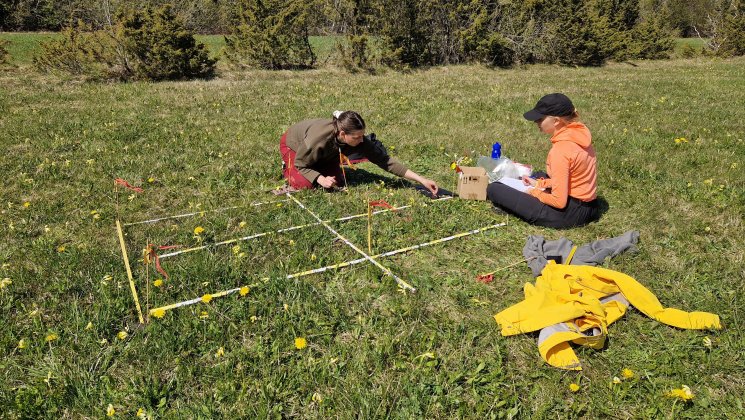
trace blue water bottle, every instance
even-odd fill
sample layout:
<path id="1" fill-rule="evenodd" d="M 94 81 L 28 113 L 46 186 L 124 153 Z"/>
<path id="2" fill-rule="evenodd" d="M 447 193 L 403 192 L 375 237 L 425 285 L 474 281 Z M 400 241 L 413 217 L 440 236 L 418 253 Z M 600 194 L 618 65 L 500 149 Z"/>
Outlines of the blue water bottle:
<path id="1" fill-rule="evenodd" d="M 501 156 L 501 145 L 499 142 L 495 142 L 493 145 L 491 156 L 492 159 L 499 159 Z"/>

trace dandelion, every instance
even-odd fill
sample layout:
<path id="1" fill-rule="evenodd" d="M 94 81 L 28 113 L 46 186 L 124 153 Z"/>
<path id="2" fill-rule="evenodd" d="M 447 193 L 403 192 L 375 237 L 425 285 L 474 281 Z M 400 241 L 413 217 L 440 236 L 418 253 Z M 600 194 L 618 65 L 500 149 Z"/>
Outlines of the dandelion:
<path id="1" fill-rule="evenodd" d="M 296 349 L 301 350 L 307 347 L 307 343 L 305 338 L 301 337 L 297 337 L 296 339 L 295 337 L 294 344 Z"/>
<path id="2" fill-rule="evenodd" d="M 138 409 L 136 413 L 136 417 L 142 419 L 147 418 L 147 415 L 145 410 L 142 407 Z"/>
<path id="3" fill-rule="evenodd" d="M 575 383 L 571 383 L 569 386 L 570 391 L 574 393 L 578 392 L 580 390 L 580 386 L 579 385 Z"/>
<path id="4" fill-rule="evenodd" d="M 160 308 L 159 308 L 152 311 L 151 310 L 151 315 L 156 318 L 160 319 L 164 317 L 165 315 L 165 310 Z"/>
<path id="5" fill-rule="evenodd" d="M 707 232 L 708 232 L 712 229 L 708 226 L 707 226 L 703 229 Z"/>
<path id="6" fill-rule="evenodd" d="M 311 257 L 311 261 L 315 261 L 317 258 L 318 257 L 314 254 L 312 254 Z"/>
<path id="7" fill-rule="evenodd" d="M 621 379 L 616 376 L 617 377 L 613 377 L 613 379 L 612 383 L 615 384 L 619 384 L 621 383 Z"/>
<path id="8" fill-rule="evenodd" d="M 703 345 L 707 348 L 711 348 L 713 344 L 712 340 L 707 336 L 703 338 Z"/>
<path id="9" fill-rule="evenodd" d="M 202 296 L 201 301 L 206 304 L 210 302 L 213 298 L 211 294 L 206 294 Z"/>
<path id="10" fill-rule="evenodd" d="M 289 243 L 290 246 L 294 246 L 295 245 L 295 241 L 294 240 L 290 240 Z"/>
<path id="11" fill-rule="evenodd" d="M 163 286 L 164 283 L 162 279 L 158 278 L 153 283 L 154 286 L 159 288 Z"/>
<path id="12" fill-rule="evenodd" d="M 234 255 L 236 255 L 240 253 L 241 249 L 240 245 L 236 245 L 231 248 Z"/>
<path id="13" fill-rule="evenodd" d="M 18 349 L 24 349 L 26 348 L 26 344 L 25 339 L 20 339 L 17 346 Z"/>
<path id="14" fill-rule="evenodd" d="M 675 138 L 674 141 L 677 144 L 688 143 L 688 141 L 685 137 L 681 137 L 679 138 Z"/>
<path id="15" fill-rule="evenodd" d="M 224 348 L 222 347 L 220 347 L 217 351 L 215 355 L 216 359 L 217 358 L 224 356 Z"/>
<path id="16" fill-rule="evenodd" d="M 198 227 L 195 227 L 193 232 L 194 232 L 195 235 L 199 235 L 204 232 L 204 228 L 200 226 L 196 226 Z"/>
<path id="17" fill-rule="evenodd" d="M 209 316 L 208 312 L 205 311 L 201 311 L 199 315 L 200 320 L 201 319 L 205 319 L 209 318 Z"/>
<path id="18" fill-rule="evenodd" d="M 244 221 L 241 221 L 239 224 L 239 228 L 243 228 L 248 224 Z"/>
<path id="19" fill-rule="evenodd" d="M 46 335 L 45 340 L 47 342 L 51 342 L 56 340 L 59 338 L 57 334 L 55 333 L 50 333 Z"/>
<path id="20" fill-rule="evenodd" d="M 107 417 L 112 417 L 116 414 L 116 410 L 114 408 L 112 404 L 109 404 L 107 408 L 106 413 Z"/>
<path id="21" fill-rule="evenodd" d="M 57 251 L 58 253 L 62 253 L 65 252 L 66 248 L 64 245 L 61 245 L 57 247 Z"/>
<path id="22" fill-rule="evenodd" d="M 30 206 L 30 202 L 27 201 L 23 203 L 23 207 L 25 208 L 29 208 Z"/>
<path id="23" fill-rule="evenodd" d="M 312 394 L 312 401 L 316 403 L 317 404 L 321 404 L 323 400 L 322 395 L 316 392 Z"/>
<path id="24" fill-rule="evenodd" d="M 289 309 L 289 305 L 285 303 L 284 305 L 283 303 L 283 307 L 284 311 L 288 311 Z"/>
<path id="25" fill-rule="evenodd" d="M 85 329 L 85 330 L 89 330 L 93 329 L 93 326 L 92 322 L 89 321 L 86 326 Z"/>
<path id="26" fill-rule="evenodd" d="M 1 280 L 0 281 L 0 289 L 2 289 L 12 284 L 12 280 L 11 279 L 6 277 Z"/>
<path id="27" fill-rule="evenodd" d="M 635 375 L 635 374 L 631 369 L 625 368 L 622 371 L 622 376 L 626 379 L 630 379 L 634 377 Z"/>
<path id="28" fill-rule="evenodd" d="M 124 340 L 127 338 L 128 334 L 126 331 L 121 331 L 117 333 L 117 338 L 120 340 Z"/>
<path id="29" fill-rule="evenodd" d="M 258 319 L 258 317 L 254 315 L 253 315 L 249 318 L 252 323 L 255 323 Z"/>
<path id="30" fill-rule="evenodd" d="M 280 208 L 278 207 L 282 207 L 282 203 L 278 203 L 277 202 L 276 207 Z"/>
<path id="31" fill-rule="evenodd" d="M 149 177 L 147 181 L 149 183 L 151 183 L 155 182 L 155 178 L 151 177 Z"/>
<path id="32" fill-rule="evenodd" d="M 687 385 L 682 385 L 682 388 L 672 390 L 668 393 L 666 395 L 674 398 L 678 398 L 685 402 L 692 400 L 695 396 Z"/>
<path id="33" fill-rule="evenodd" d="M 240 288 L 239 292 L 240 296 L 246 296 L 249 292 L 250 291 L 249 287 L 245 286 L 244 286 Z"/>

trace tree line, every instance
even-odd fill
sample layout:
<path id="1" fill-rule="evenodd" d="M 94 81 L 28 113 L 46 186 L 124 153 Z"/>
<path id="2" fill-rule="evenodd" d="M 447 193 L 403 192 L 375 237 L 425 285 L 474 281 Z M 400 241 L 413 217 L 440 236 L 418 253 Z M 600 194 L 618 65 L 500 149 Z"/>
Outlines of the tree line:
<path id="1" fill-rule="evenodd" d="M 35 63 L 41 70 L 61 70 L 96 78 L 128 80 L 156 80 L 212 77 L 216 60 L 193 37 L 194 33 L 223 33 L 227 45 L 220 58 L 233 66 L 272 69 L 313 68 L 317 60 L 309 41 L 311 35 L 327 34 L 341 35 L 337 48 L 340 63 L 350 71 L 370 70 L 379 65 L 403 69 L 462 63 L 479 63 L 501 67 L 533 63 L 550 63 L 574 66 L 600 66 L 608 60 L 657 59 L 666 58 L 672 50 L 674 36 L 691 29 L 707 39 L 707 53 L 722 55 L 745 55 L 745 0 L 706 0 L 692 3 L 667 0 L 315 0 L 190 0 L 174 3 L 158 0 L 84 2 L 80 0 L 11 0 L 2 4 L 8 13 L 1 14 L 4 27 L 47 29 L 60 29 L 63 37 L 45 44 Z"/>

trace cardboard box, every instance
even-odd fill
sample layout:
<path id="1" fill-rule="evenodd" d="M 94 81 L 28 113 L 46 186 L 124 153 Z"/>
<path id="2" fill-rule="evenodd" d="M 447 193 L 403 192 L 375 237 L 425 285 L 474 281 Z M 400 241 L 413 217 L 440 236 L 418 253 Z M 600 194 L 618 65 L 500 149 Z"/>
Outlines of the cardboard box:
<path id="1" fill-rule="evenodd" d="M 480 167 L 460 167 L 461 171 L 458 175 L 457 192 L 460 198 L 474 200 L 486 200 L 486 190 L 489 180 L 485 169 Z"/>

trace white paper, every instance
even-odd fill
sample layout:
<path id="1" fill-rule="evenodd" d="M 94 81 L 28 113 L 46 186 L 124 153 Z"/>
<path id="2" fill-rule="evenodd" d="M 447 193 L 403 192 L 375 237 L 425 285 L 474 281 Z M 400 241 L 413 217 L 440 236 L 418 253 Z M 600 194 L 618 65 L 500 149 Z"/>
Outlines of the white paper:
<path id="1" fill-rule="evenodd" d="M 531 186 L 525 185 L 521 179 L 510 178 L 508 177 L 502 177 L 498 182 L 499 182 L 512 188 L 522 192 L 526 192 L 528 188 L 531 188 Z"/>

